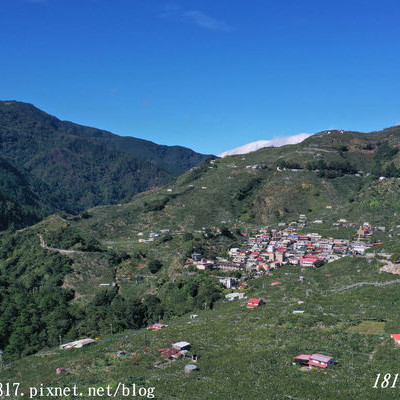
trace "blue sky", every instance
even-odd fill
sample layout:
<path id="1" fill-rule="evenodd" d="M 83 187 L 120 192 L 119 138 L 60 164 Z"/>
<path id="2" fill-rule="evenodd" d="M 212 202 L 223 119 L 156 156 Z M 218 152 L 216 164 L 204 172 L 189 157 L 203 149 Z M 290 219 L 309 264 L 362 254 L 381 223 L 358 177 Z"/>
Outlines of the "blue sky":
<path id="1" fill-rule="evenodd" d="M 327 2 L 319 0 L 196 0 L 167 1 L 146 0 L 0 0 L 0 99 L 27 101 L 62 119 L 108 130 L 118 134 L 138 137 L 169 145 L 180 144 L 201 152 L 217 154 L 252 141 L 335 128 L 368 131 L 384 128 L 400 123 L 400 5 L 398 1 L 338 0 Z"/>

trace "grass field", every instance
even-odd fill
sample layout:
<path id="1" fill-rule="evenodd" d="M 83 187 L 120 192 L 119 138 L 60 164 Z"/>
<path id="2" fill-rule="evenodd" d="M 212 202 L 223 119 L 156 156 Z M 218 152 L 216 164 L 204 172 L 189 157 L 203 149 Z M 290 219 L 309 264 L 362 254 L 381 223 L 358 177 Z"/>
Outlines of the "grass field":
<path id="1" fill-rule="evenodd" d="M 118 382 L 155 388 L 156 399 L 258 399 L 262 400 L 277 399 L 393 399 L 398 398 L 398 389 L 372 389 L 378 373 L 398 374 L 400 351 L 388 334 L 400 332 L 399 283 L 390 284 L 397 276 L 379 272 L 378 265 L 360 258 L 347 258 L 315 270 L 286 267 L 276 271 L 273 276 L 261 278 L 251 282 L 247 297 L 260 296 L 267 302 L 261 309 L 247 309 L 244 301 L 220 301 L 213 310 L 197 312 L 198 316 L 194 321 L 187 315 L 167 321 L 168 327 L 155 333 L 141 330 L 101 337 L 95 345 L 79 350 L 49 349 L 15 362 L 2 370 L 2 382 L 20 382 L 23 392 L 33 385 L 67 386 L 78 385 L 84 394 L 89 388 L 110 385 L 116 389 Z M 192 352 L 201 356 L 197 362 L 199 370 L 187 375 L 182 371 L 190 359 L 182 359 L 160 367 L 154 365 L 163 359 L 157 350 L 184 339 L 192 344 Z M 335 366 L 326 370 L 315 368 L 307 372 L 291 364 L 298 353 L 323 353 L 334 357 L 338 361 Z M 123 358 L 116 356 L 119 350 L 139 354 Z M 70 374 L 55 375 L 55 369 L 65 367 Z M 304 284 L 299 282 L 299 274 L 305 276 Z M 305 314 L 293 314 L 293 310 L 303 310 Z M 271 286 L 272 281 L 280 281 L 281 285 Z"/>

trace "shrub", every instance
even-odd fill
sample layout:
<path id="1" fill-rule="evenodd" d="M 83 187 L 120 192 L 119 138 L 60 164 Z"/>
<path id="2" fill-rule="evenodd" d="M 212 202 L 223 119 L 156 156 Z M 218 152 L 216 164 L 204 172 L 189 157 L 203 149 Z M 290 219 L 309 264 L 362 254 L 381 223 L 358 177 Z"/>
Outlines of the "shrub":
<path id="1" fill-rule="evenodd" d="M 158 272 L 162 267 L 163 266 L 162 263 L 158 260 L 156 259 L 149 262 L 148 267 L 151 273 L 154 274 Z"/>

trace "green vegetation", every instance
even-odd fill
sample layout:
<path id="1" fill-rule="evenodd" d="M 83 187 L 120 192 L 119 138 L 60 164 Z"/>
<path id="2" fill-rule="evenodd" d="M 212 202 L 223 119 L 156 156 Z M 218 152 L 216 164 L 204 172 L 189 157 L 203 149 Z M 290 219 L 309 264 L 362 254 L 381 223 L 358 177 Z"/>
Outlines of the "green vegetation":
<path id="1" fill-rule="evenodd" d="M 54 346 L 57 342 L 58 335 L 67 332 L 71 327 L 74 320 L 69 303 L 74 296 L 74 290 L 62 288 L 64 278 L 71 270 L 71 260 L 56 253 L 48 253 L 39 246 L 39 240 L 29 233 L 4 235 L 1 241 L 0 268 L 0 308 L 1 312 L 0 321 L 0 347 L 5 350 L 5 357 L 11 359 L 17 356 L 22 356 L 33 353 L 46 346 Z"/>
<path id="2" fill-rule="evenodd" d="M 326 177 L 331 179 L 349 174 L 353 174 L 358 171 L 346 160 L 332 161 L 328 163 L 321 159 L 317 161 L 312 161 L 308 162 L 306 166 L 308 170 L 318 170 L 318 176 L 322 178 Z"/>
<path id="3" fill-rule="evenodd" d="M 363 334 L 377 334 L 381 335 L 385 333 L 385 322 L 369 321 L 362 321 L 359 325 L 353 326 L 348 329 L 349 332 L 351 332 Z"/>
<path id="4" fill-rule="evenodd" d="M 0 157 L 0 231 L 12 228 L 18 228 L 38 222 L 44 215 L 49 213 L 57 207 L 58 201 L 53 195 L 48 187 L 38 179 L 31 176 L 25 171 L 15 166 L 10 162 Z"/>
<path id="5" fill-rule="evenodd" d="M 396 263 L 400 262 L 400 254 L 398 253 L 393 253 L 391 256 L 391 261 L 395 263 Z"/>
<path id="6" fill-rule="evenodd" d="M 333 131 L 314 135 L 298 145 L 285 146 L 278 148 L 267 148 L 248 154 L 207 161 L 199 167 L 185 173 L 167 186 L 134 196 L 131 202 L 117 207 L 99 207 L 89 210 L 90 218 L 78 221 L 79 228 L 88 232 L 96 232 L 106 240 L 125 239 L 138 232 L 167 228 L 172 230 L 193 229 L 226 225 L 232 230 L 235 226 L 243 231 L 252 226 L 268 225 L 298 220 L 299 214 L 306 214 L 309 222 L 319 218 L 330 225 L 341 218 L 359 222 L 366 220 L 372 223 L 392 227 L 395 223 L 394 216 L 398 210 L 400 190 L 399 180 L 388 173 L 387 179 L 381 182 L 373 172 L 375 160 L 379 160 L 383 168 L 400 168 L 400 153 L 394 150 L 400 148 L 400 128 L 396 127 L 381 132 L 364 133 Z M 106 225 L 110 228 L 103 231 L 98 228 Z M 346 146 L 347 150 L 338 150 L 340 146 Z M 389 142 L 389 151 L 383 141 Z"/>
<path id="7" fill-rule="evenodd" d="M 8 361 L 34 353 L 43 348 L 55 346 L 59 340 L 59 335 L 73 339 L 80 336 L 103 334 L 110 331 L 117 332 L 126 329 L 138 329 L 165 316 L 171 317 L 198 309 L 211 308 L 220 297 L 220 288 L 216 280 L 206 275 L 184 275 L 178 279 L 171 279 L 157 258 L 148 259 L 139 249 L 130 255 L 124 252 L 107 251 L 93 238 L 75 230 L 69 222 L 58 217 L 53 218 L 24 232 L 2 233 L 0 247 L 0 348 L 5 350 L 4 359 Z M 45 231 L 43 236 L 45 245 L 70 251 L 62 255 L 56 250 L 47 250 L 41 246 L 38 232 Z M 159 279 L 153 280 L 142 275 L 144 271 L 140 267 L 142 262 L 147 263 L 149 272 L 159 275 Z M 128 281 L 121 277 L 122 282 L 115 284 L 125 272 L 136 278 Z"/>
<path id="8" fill-rule="evenodd" d="M 18 227 L 25 226 L 38 221 L 42 216 L 57 211 L 76 213 L 90 207 L 101 204 L 113 204 L 128 200 L 135 194 L 169 182 L 176 176 L 201 163 L 207 157 L 191 150 L 177 146 L 161 146 L 151 142 L 129 137 L 121 137 L 107 132 L 62 121 L 39 110 L 31 105 L 18 102 L 0 102 L 0 132 L 1 136 L 0 165 L 0 217 L 4 217 L 4 222 L 0 222 L 0 229 L 4 229 L 13 224 Z"/>
<path id="9" fill-rule="evenodd" d="M 32 142 L 37 155 L 25 165 L 19 160 L 15 169 L 8 160 L 4 160 L 4 188 L 10 186 L 14 175 L 20 180 L 8 200 L 40 210 L 45 206 L 36 199 L 48 189 L 69 211 L 104 202 L 114 202 L 139 190 L 134 168 L 147 171 L 143 182 L 171 182 L 166 186 L 135 195 L 129 203 L 94 207 L 76 216 L 62 212 L 20 232 L 4 231 L 0 238 L 0 347 L 5 350 L 5 360 L 14 362 L 2 370 L 3 381 L 21 381 L 25 388 L 42 383 L 89 386 L 135 382 L 156 388 L 157 398 L 241 398 L 245 399 L 320 398 L 366 399 L 393 398 L 391 391 L 371 390 L 378 373 L 389 371 L 396 373 L 398 349 L 388 335 L 400 331 L 397 276 L 381 272 L 378 260 L 356 257 L 325 264 L 319 263 L 308 269 L 286 266 L 265 277 L 248 281 L 247 296 L 264 298 L 266 306 L 250 311 L 243 301 L 226 302 L 218 278 L 241 275 L 233 273 L 200 271 L 185 262 L 195 250 L 206 258 L 225 257 L 229 247 L 242 247 L 243 235 L 256 226 L 273 226 L 299 220 L 299 214 L 306 214 L 307 232 L 321 232 L 325 237 L 352 238 L 359 224 L 365 220 L 386 230 L 374 232 L 373 241 L 382 243 L 372 250 L 394 253 L 392 261 L 397 262 L 400 254 L 398 220 L 400 182 L 396 175 L 400 164 L 400 127 L 367 134 L 339 131 L 321 132 L 297 145 L 262 149 L 254 153 L 210 160 L 171 181 L 171 175 L 153 164 L 149 170 L 146 160 L 132 160 L 132 155 L 120 152 L 115 138 L 109 134 L 61 122 L 28 106 L 23 120 L 18 120 L 20 103 L 2 116 L 12 119 L 25 144 Z M 158 350 L 180 340 L 193 343 L 193 352 L 200 355 L 198 371 L 188 376 L 181 374 L 187 359 L 163 365 Z M 332 369 L 304 371 L 290 364 L 298 353 L 318 352 L 331 355 L 339 361 Z M 58 351 L 59 334 L 65 342 L 88 335 L 102 338 L 94 346 L 75 351 Z M 10 154 L 24 154 L 18 146 L 13 147 L 12 132 L 5 129 L 5 143 Z M 43 187 L 21 168 L 21 164 L 50 179 Z M 48 156 L 49 147 L 42 148 L 30 133 L 39 131 L 53 150 L 51 162 Z M 142 331 L 146 325 L 159 321 L 167 323 L 169 327 L 157 332 Z M 63 176 L 63 184 L 55 191 L 52 178 Z M 54 375 L 57 367 L 66 367 L 70 374 Z M 116 353 L 120 350 L 138 354 L 121 358 Z M 344 218 L 355 225 L 343 226 L 336 222 Z M 74 180 L 85 185 L 68 190 Z M 188 320 L 190 312 L 196 312 L 199 318 Z M 377 179 L 382 171 L 388 174 L 384 180 Z M 49 201 L 47 207 L 60 207 Z"/>
<path id="10" fill-rule="evenodd" d="M 158 272 L 162 267 L 162 263 L 158 260 L 151 260 L 148 266 L 149 269 L 152 274 L 154 274 Z"/>
<path id="11" fill-rule="evenodd" d="M 376 264 L 357 258 L 328 264 L 317 270 L 285 267 L 274 272 L 274 276 L 261 278 L 251 282 L 247 297 L 262 297 L 267 303 L 262 308 L 249 310 L 245 306 L 246 301 L 218 301 L 212 310 L 195 312 L 199 315 L 192 321 L 187 314 L 175 318 L 163 317 L 168 327 L 156 332 L 129 330 L 113 335 L 102 335 L 96 344 L 79 350 L 60 350 L 53 348 L 19 360 L 2 370 L 3 383 L 18 378 L 24 391 L 37 384 L 66 386 L 76 384 L 85 392 L 90 388 L 109 384 L 115 388 L 119 382 L 155 388 L 156 398 L 201 399 L 235 398 L 248 399 L 282 399 L 286 398 L 329 399 L 393 399 L 395 389 L 372 389 L 378 373 L 396 373 L 400 349 L 388 335 L 399 330 L 398 284 L 378 288 L 372 285 L 347 289 L 348 285 L 358 282 L 392 281 L 397 277 L 389 274 L 379 274 Z M 183 374 L 183 368 L 190 360 L 186 358 L 170 363 L 160 365 L 162 358 L 157 350 L 169 346 L 179 340 L 186 340 L 192 344 L 191 353 L 199 354 L 198 370 L 189 375 Z M 337 361 L 336 365 L 326 370 L 315 368 L 306 372 L 291 363 L 297 354 L 317 352 L 333 356 Z M 67 368 L 68 374 L 55 375 L 55 370 L 60 367 Z M 270 285 L 275 279 L 283 283 L 279 287 Z M 116 356 L 121 349 L 129 354 L 125 357 Z M 305 277 L 304 283 L 298 283 L 299 273 Z M 292 314 L 297 309 L 305 310 L 304 314 Z M 182 287 L 187 294 L 192 289 Z"/>
<path id="12" fill-rule="evenodd" d="M 144 203 L 144 210 L 145 212 L 154 211 L 159 211 L 164 209 L 170 198 L 166 196 L 162 196 L 162 197 L 154 199 L 147 201 L 147 199 Z"/>

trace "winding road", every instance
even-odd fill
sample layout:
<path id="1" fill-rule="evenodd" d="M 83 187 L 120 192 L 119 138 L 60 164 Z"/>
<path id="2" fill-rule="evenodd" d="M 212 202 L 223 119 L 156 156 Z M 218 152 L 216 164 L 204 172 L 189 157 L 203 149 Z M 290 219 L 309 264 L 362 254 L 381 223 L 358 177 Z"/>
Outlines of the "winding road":
<path id="1" fill-rule="evenodd" d="M 55 248 L 47 246 L 44 241 L 43 237 L 40 233 L 39 235 L 40 243 L 41 247 L 47 250 L 54 251 L 58 252 L 62 254 L 71 254 L 75 253 L 79 254 L 84 252 L 74 250 L 70 250 Z"/>

